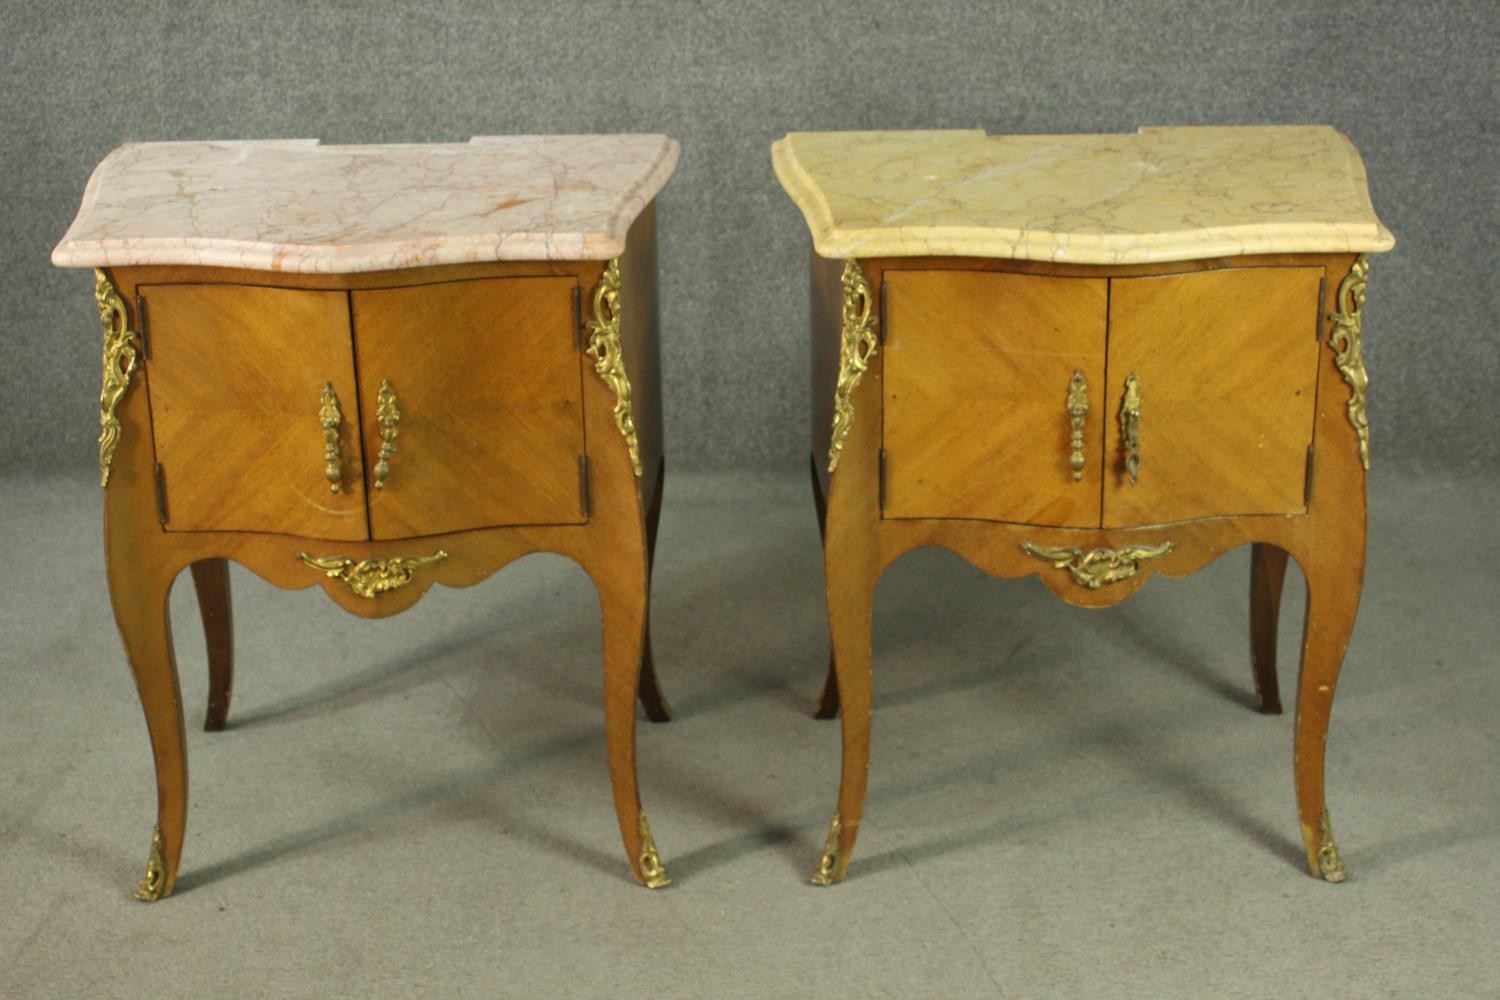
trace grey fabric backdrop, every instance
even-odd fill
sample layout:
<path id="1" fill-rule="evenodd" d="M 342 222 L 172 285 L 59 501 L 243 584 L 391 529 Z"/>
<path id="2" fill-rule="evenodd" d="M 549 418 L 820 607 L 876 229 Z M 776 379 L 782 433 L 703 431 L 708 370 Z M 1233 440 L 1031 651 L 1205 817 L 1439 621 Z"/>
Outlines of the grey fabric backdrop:
<path id="1" fill-rule="evenodd" d="M 660 201 L 668 451 L 674 468 L 802 469 L 807 448 L 805 228 L 769 168 L 768 143 L 790 129 L 981 127 L 993 132 L 1120 131 L 1147 124 L 1330 122 L 1351 136 L 1366 158 L 1375 206 L 1398 239 L 1397 251 L 1374 262 L 1366 320 L 1375 466 L 1423 471 L 1500 466 L 1496 281 L 1492 248 L 1499 201 L 1495 3 L 1128 3 L 1082 0 L 986 5 L 881 0 L 859 4 L 742 2 L 733 4 L 224 2 L 91 3 L 5 0 L 6 58 L 0 72 L 4 209 L 0 466 L 85 470 L 95 459 L 98 327 L 86 274 L 52 270 L 47 255 L 70 221 L 90 170 L 117 143 L 146 139 L 317 137 L 328 143 L 453 141 L 491 133 L 663 131 L 681 140 L 684 154 Z"/>

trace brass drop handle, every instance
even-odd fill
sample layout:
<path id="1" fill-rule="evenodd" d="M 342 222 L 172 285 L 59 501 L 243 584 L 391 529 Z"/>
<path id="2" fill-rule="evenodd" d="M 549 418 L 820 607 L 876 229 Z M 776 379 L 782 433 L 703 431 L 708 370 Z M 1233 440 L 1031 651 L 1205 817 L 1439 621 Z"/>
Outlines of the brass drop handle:
<path id="1" fill-rule="evenodd" d="M 1125 381 L 1125 391 L 1120 416 L 1122 446 L 1125 456 L 1125 467 L 1132 485 L 1136 485 L 1141 464 L 1139 435 L 1140 431 L 1141 407 L 1140 378 L 1135 374 L 1130 374 Z"/>
<path id="2" fill-rule="evenodd" d="M 377 395 L 376 415 L 382 440 L 382 444 L 375 469 L 375 489 L 380 490 L 384 488 L 385 483 L 391 472 L 390 459 L 396 455 L 397 449 L 398 424 L 401 416 L 397 405 L 395 391 L 388 380 L 383 380 Z"/>
<path id="3" fill-rule="evenodd" d="M 1082 481 L 1085 463 L 1084 442 L 1084 429 L 1088 406 L 1086 381 L 1082 369 L 1076 369 L 1070 381 L 1066 402 L 1070 423 L 1070 463 L 1073 481 Z"/>
<path id="4" fill-rule="evenodd" d="M 321 396 L 320 421 L 324 437 L 325 476 L 330 484 L 330 492 L 340 493 L 342 475 L 339 439 L 342 421 L 342 416 L 337 399 L 330 382 L 325 382 Z"/>

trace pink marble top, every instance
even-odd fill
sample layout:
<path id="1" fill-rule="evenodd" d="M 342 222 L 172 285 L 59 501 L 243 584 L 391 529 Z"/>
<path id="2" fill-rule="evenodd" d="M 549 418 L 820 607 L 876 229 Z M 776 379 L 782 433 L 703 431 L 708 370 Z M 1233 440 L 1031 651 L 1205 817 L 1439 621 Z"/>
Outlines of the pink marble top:
<path id="1" fill-rule="evenodd" d="M 604 260 L 622 253 L 627 229 L 670 177 L 678 157 L 679 143 L 661 134 L 475 137 L 465 144 L 322 146 L 318 140 L 129 143 L 114 150 L 94 169 L 75 220 L 51 257 L 60 268 L 160 264 L 221 266 L 284 272 L 356 272 L 499 260 Z"/>

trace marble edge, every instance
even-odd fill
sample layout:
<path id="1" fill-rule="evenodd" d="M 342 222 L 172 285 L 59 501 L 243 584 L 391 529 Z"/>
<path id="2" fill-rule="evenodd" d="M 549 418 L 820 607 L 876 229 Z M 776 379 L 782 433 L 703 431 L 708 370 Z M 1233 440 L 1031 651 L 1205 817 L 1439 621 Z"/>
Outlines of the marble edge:
<path id="1" fill-rule="evenodd" d="M 151 245 L 153 241 L 108 241 L 53 250 L 52 263 L 61 268 L 156 266 L 188 266 L 219 267 L 279 273 L 346 274 L 457 264 L 508 261 L 599 261 L 619 256 L 624 251 L 625 237 L 596 232 L 576 233 L 553 232 L 456 237 L 450 236 L 418 240 L 362 243 L 343 246 L 201 239 L 175 239 L 168 245 Z"/>
<path id="2" fill-rule="evenodd" d="M 797 132 L 772 142 L 772 166 L 784 190 L 804 216 L 816 254 L 826 259 L 934 256 L 964 256 L 1096 265 L 1138 264 L 1274 253 L 1383 253 L 1394 249 L 1395 237 L 1375 215 L 1362 158 L 1348 135 L 1329 127 L 1344 145 L 1349 161 L 1351 179 L 1374 222 L 1361 226 L 1320 223 L 1256 224 L 1178 232 L 1078 236 L 1056 232 L 974 227 L 918 227 L 904 234 L 899 228 L 844 230 L 836 227 L 825 195 L 797 159 L 790 140 Z M 1163 130 L 1169 126 L 1141 126 L 1136 133 Z"/>
<path id="3" fill-rule="evenodd" d="M 605 232 L 551 232 L 467 235 L 343 245 L 272 243 L 204 237 L 145 238 L 78 241 L 70 233 L 92 206 L 109 162 L 140 143 L 127 143 L 115 148 L 96 166 L 86 186 L 80 207 L 64 236 L 51 252 L 50 263 L 59 268 L 82 268 L 173 265 L 235 268 L 284 273 L 357 273 L 452 264 L 536 260 L 608 260 L 623 254 L 629 227 L 664 186 L 674 171 L 680 154 L 680 142 L 662 133 L 639 133 L 662 139 L 657 157 L 623 193 L 609 213 Z M 320 145 L 319 139 L 233 141 L 237 144 L 295 146 Z M 512 137 L 476 136 L 479 144 Z M 179 143 L 201 145 L 202 141 Z"/>
<path id="4" fill-rule="evenodd" d="M 826 258 L 845 256 L 824 251 L 832 228 L 832 212 L 822 191 L 810 177 L 797 159 L 791 145 L 793 132 L 780 139 L 773 141 L 771 149 L 773 169 L 784 190 L 801 213 L 810 232 L 815 252 Z"/>
<path id="5" fill-rule="evenodd" d="M 1322 224 L 1254 225 L 1196 230 L 1189 234 L 1070 235 L 1044 231 L 925 227 L 908 235 L 889 229 L 867 230 L 834 230 L 813 239 L 814 250 L 822 257 L 833 259 L 889 257 L 958 256 L 1093 265 L 1149 264 L 1186 260 L 1266 254 L 1309 253 L 1384 253 L 1395 247 L 1394 237 L 1379 223 L 1361 227 Z"/>
<path id="6" fill-rule="evenodd" d="M 582 259 L 609 259 L 623 252 L 629 228 L 664 186 L 675 170 L 680 156 L 680 142 L 664 134 L 650 133 L 663 139 L 657 158 L 632 187 L 623 193 L 616 207 L 609 215 L 610 235 L 618 235 L 619 249 L 602 257 L 591 257 Z"/>
<path id="7" fill-rule="evenodd" d="M 1344 146 L 1350 167 L 1351 181 L 1356 187 L 1373 222 L 1377 239 L 1383 242 L 1383 247 L 1373 248 L 1368 252 L 1386 252 L 1394 248 L 1396 242 L 1394 234 L 1380 221 L 1369 192 L 1368 176 L 1363 159 L 1352 139 L 1340 130 L 1329 126 Z"/>

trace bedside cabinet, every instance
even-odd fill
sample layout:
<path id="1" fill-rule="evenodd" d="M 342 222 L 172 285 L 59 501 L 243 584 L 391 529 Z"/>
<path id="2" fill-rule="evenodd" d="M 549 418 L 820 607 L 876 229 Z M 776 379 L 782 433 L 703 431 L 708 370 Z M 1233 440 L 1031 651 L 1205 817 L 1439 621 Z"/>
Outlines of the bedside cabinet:
<path id="1" fill-rule="evenodd" d="M 1359 157 L 1347 139 L 1327 127 L 1146 129 L 1135 135 L 990 137 L 980 132 L 794 133 L 773 145 L 774 168 L 812 232 L 813 482 L 824 539 L 832 663 L 817 715 L 842 714 L 843 766 L 838 805 L 813 881 L 828 885 L 845 877 L 866 791 L 871 717 L 871 599 L 881 571 L 903 553 L 923 546 L 945 546 L 996 577 L 1038 575 L 1058 597 L 1081 608 L 1114 605 L 1137 591 L 1152 574 L 1184 577 L 1240 545 L 1251 545 L 1251 660 L 1261 708 L 1280 712 L 1275 643 L 1280 593 L 1289 555 L 1301 566 L 1310 589 L 1296 704 L 1295 775 L 1298 811 L 1310 871 L 1332 882 L 1345 877 L 1324 800 L 1324 747 L 1334 688 L 1357 610 L 1365 551 L 1365 474 L 1369 459 L 1360 323 L 1370 254 L 1395 243 L 1373 214 Z"/>
<path id="2" fill-rule="evenodd" d="M 638 694 L 653 721 L 669 718 L 650 660 L 648 590 L 663 474 L 657 323 L 654 197 L 676 164 L 676 142 L 645 135 L 478 138 L 465 145 L 325 147 L 315 142 L 153 143 L 122 146 L 96 168 L 75 223 L 52 257 L 60 267 L 93 267 L 103 340 L 99 465 L 105 500 L 106 568 L 115 615 L 147 718 L 158 782 L 158 821 L 139 898 L 153 900 L 172 892 L 184 839 L 187 790 L 185 727 L 167 613 L 170 586 L 190 566 L 208 640 L 210 687 L 206 729 L 224 728 L 233 680 L 228 560 L 283 589 L 318 587 L 350 613 L 376 619 L 410 608 L 432 585 L 471 586 L 528 552 L 551 551 L 578 561 L 598 588 L 603 622 L 606 732 L 616 812 L 634 878 L 650 887 L 668 883 L 636 790 L 634 704 Z"/>

